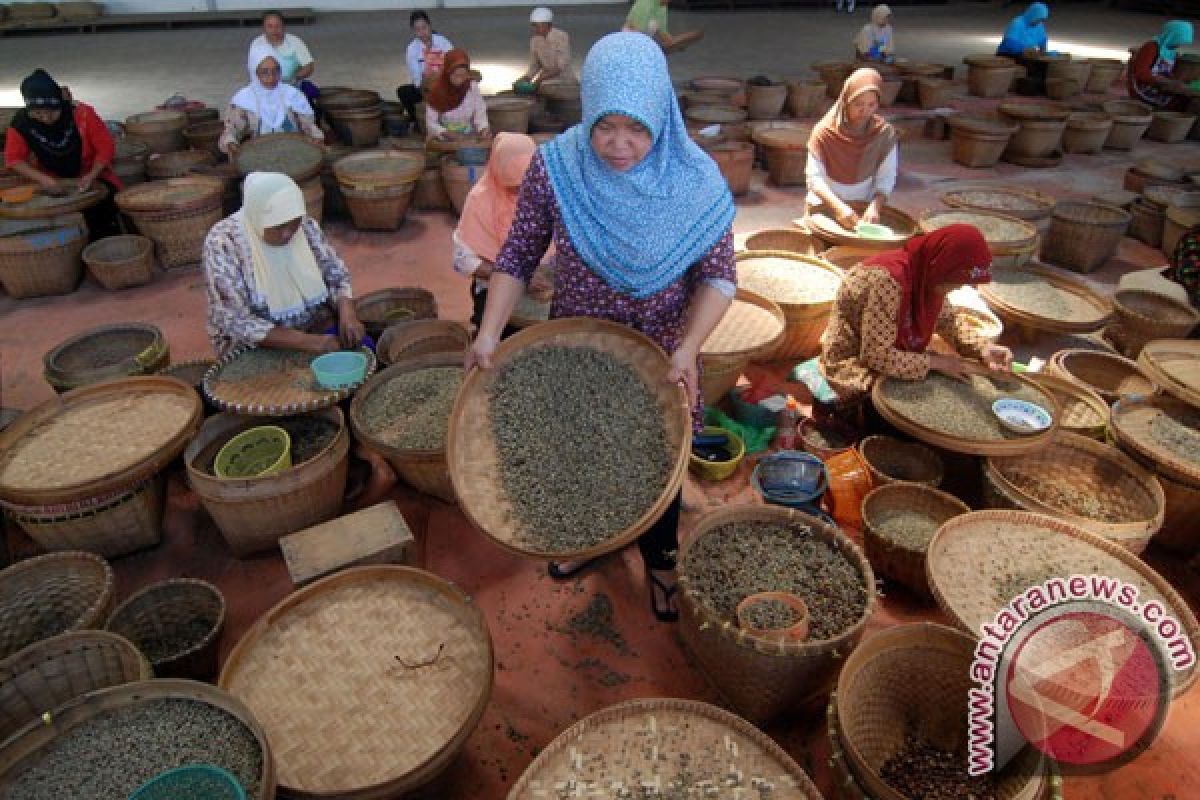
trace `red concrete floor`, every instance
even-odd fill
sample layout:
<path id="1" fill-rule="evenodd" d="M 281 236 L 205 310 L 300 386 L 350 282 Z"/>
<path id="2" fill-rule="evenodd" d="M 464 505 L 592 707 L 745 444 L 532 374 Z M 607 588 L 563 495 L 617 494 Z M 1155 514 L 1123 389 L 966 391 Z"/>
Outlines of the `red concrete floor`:
<path id="1" fill-rule="evenodd" d="M 665 696 L 720 701 L 682 649 L 674 627 L 652 620 L 639 557 L 633 549 L 612 557 L 577 581 L 557 585 L 546 576 L 544 564 L 511 555 L 472 529 L 458 509 L 399 486 L 390 495 L 426 544 L 426 567 L 468 590 L 486 615 L 495 645 L 497 673 L 489 708 L 457 761 L 420 796 L 453 800 L 502 798 L 538 751 L 570 723 L 591 712 L 627 698 Z M 63 338 L 98 324 L 135 320 L 151 322 L 165 331 L 176 361 L 208 354 L 203 328 L 205 301 L 200 273 L 161 277 L 151 286 L 110 294 L 89 283 L 70 296 L 29 301 L 0 298 L 3 406 L 27 408 L 53 395 L 41 377 L 41 355 Z M 179 474 L 172 477 L 163 543 L 156 549 L 114 561 L 121 598 L 149 582 L 180 574 L 206 579 L 222 587 L 229 604 L 228 626 L 221 647 L 225 656 L 252 621 L 292 589 L 279 554 L 235 560 Z M 349 265 L 359 294 L 383 286 L 422 285 L 437 292 L 442 317 L 464 320 L 468 314 L 466 282 L 450 270 L 449 215 L 416 213 L 397 234 L 358 233 L 338 221 L 326 227 Z M 1003 164 L 995 170 L 966 170 L 949 164 L 949 143 L 913 139 L 903 145 L 904 173 L 895 203 L 912 214 L 938 205 L 937 196 L 951 180 L 1007 179 L 1063 197 L 1083 197 L 1119 186 L 1122 172 L 1134 159 L 1155 155 L 1200 161 L 1200 147 L 1190 144 L 1167 149 L 1145 142 L 1135 153 L 1066 158 L 1061 168 L 1033 173 Z M 1200 780 L 1200 690 L 1193 689 L 1173 705 L 1162 735 L 1143 755 L 1111 775 L 1066 780 L 1067 798 L 1112 800 L 1195 797 Z M 785 719 L 768 730 L 815 779 L 826 797 L 835 797 L 822 718 Z M 768 187 L 758 172 L 751 195 L 739 202 L 738 233 L 787 224 L 798 212 L 802 192 Z M 689 480 L 682 529 L 687 533 L 704 510 L 735 502 L 756 502 L 743 469 L 723 484 L 701 485 Z M 620 642 L 563 634 L 564 623 L 600 592 L 611 600 Z M 908 620 L 948 620 L 937 610 L 897 591 L 886 594 L 872 616 L 870 632 Z M 1188 600 L 1194 610 L 1200 610 L 1200 576 L 1179 558 L 1151 548 L 1146 557 Z M 1126 238 L 1116 259 L 1093 277 L 1109 292 L 1118 275 L 1132 266 L 1162 263 L 1162 255 Z M 12 543 L 19 554 L 30 553 L 31 544 L 18 534 Z M 1057 345 L 1046 341 L 1033 350 L 1049 352 Z"/>

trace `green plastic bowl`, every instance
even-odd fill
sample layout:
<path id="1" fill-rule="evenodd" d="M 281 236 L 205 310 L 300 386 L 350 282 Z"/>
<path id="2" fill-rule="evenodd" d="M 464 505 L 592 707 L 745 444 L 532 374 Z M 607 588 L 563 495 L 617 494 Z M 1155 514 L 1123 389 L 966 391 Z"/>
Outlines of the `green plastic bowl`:
<path id="1" fill-rule="evenodd" d="M 537 88 L 533 82 L 529 81 L 520 80 L 513 83 L 513 88 L 516 93 L 522 95 L 531 95 L 536 93 Z"/>
<path id="2" fill-rule="evenodd" d="M 888 226 L 875 223 L 859 222 L 856 226 L 855 233 L 862 238 L 872 240 L 883 240 L 895 238 L 894 232 Z"/>
<path id="3" fill-rule="evenodd" d="M 214 470 L 218 478 L 239 479 L 263 477 L 279 473 L 292 467 L 290 435 L 283 428 L 268 425 L 251 428 L 233 437 L 218 452 L 214 465 Z"/>
<path id="4" fill-rule="evenodd" d="M 363 382 L 368 364 L 367 356 L 361 352 L 351 351 L 339 351 L 322 355 L 311 362 L 311 368 L 319 385 L 327 389 L 340 389 Z"/>
<path id="5" fill-rule="evenodd" d="M 194 764 L 177 768 L 160 774 L 143 785 L 130 795 L 128 800 L 246 800 L 247 796 L 243 788 L 235 777 L 226 770 L 206 764 Z"/>

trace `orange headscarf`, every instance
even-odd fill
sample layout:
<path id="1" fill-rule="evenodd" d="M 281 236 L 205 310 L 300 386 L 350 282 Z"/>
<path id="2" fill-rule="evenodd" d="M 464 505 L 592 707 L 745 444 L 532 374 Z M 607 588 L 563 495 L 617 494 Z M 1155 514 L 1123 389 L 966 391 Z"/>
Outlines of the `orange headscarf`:
<path id="1" fill-rule="evenodd" d="M 532 138 L 524 134 L 500 133 L 495 138 L 489 162 L 483 174 L 467 196 L 457 230 L 460 241 L 482 259 L 495 262 L 500 250 L 507 238 L 515 215 L 519 188 L 536 150 L 536 144 Z"/>
<path id="2" fill-rule="evenodd" d="M 862 130 L 854 131 L 847 122 L 846 109 L 856 99 L 866 92 L 873 92 L 882 97 L 883 79 L 875 69 L 861 67 L 847 78 L 837 101 L 815 127 L 809 139 L 809 152 L 821 161 L 829 178 L 838 183 L 850 185 L 859 183 L 874 176 L 897 142 L 897 136 L 893 126 L 877 114 L 871 117 Z"/>
<path id="3" fill-rule="evenodd" d="M 445 113 L 452 111 L 460 106 L 470 88 L 470 80 L 461 86 L 454 86 L 450 81 L 451 74 L 459 67 L 470 68 L 470 58 L 466 51 L 460 48 L 455 48 L 446 53 L 441 70 L 430 88 L 426 97 L 426 101 L 436 112 Z"/>

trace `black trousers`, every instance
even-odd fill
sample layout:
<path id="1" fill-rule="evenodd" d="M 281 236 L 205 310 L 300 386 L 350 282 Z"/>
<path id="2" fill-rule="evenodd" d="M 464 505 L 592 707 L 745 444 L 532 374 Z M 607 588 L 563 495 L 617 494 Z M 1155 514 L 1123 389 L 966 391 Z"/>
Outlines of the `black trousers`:
<path id="1" fill-rule="evenodd" d="M 82 212 L 89 230 L 89 241 L 93 242 L 106 237 L 121 234 L 121 230 L 119 218 L 120 213 L 114 197 L 118 190 L 112 185 L 102 180 L 97 180 L 108 188 L 108 194 L 101 202 Z"/>
<path id="2" fill-rule="evenodd" d="M 636 541 L 647 569 L 656 570 L 672 570 L 676 566 L 678 546 L 678 530 L 682 499 L 682 489 L 674 498 L 661 517 Z"/>
<path id="3" fill-rule="evenodd" d="M 416 105 L 423 101 L 423 96 L 419 87 L 411 84 L 398 87 L 396 91 L 398 99 L 405 109 L 411 119 L 415 123 L 417 119 L 416 110 Z"/>

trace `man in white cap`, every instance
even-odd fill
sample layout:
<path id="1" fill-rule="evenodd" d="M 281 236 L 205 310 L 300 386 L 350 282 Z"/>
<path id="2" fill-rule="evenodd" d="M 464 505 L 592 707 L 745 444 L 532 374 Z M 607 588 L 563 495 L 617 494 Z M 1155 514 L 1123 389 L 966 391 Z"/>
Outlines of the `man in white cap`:
<path id="1" fill-rule="evenodd" d="M 575 80 L 571 65 L 569 38 L 566 32 L 553 26 L 553 13 L 549 8 L 539 7 L 533 10 L 530 17 L 532 32 L 530 43 L 531 62 L 528 71 L 518 80 L 531 82 L 536 85 L 547 79 Z"/>

